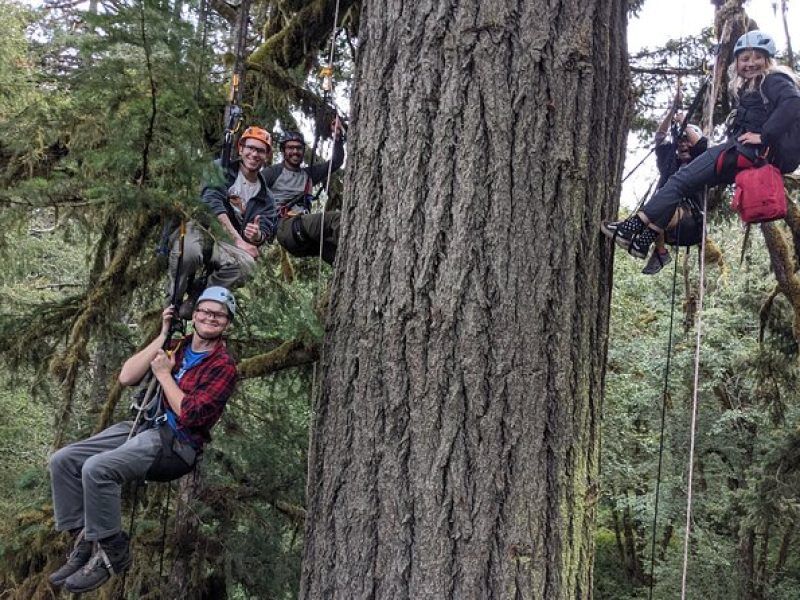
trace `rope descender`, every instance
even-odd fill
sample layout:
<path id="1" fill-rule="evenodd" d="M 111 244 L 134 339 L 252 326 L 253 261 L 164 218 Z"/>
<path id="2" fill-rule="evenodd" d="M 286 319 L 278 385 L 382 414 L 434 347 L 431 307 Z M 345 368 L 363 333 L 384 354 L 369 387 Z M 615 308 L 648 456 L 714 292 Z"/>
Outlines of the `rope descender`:
<path id="1" fill-rule="evenodd" d="M 324 66 L 320 70 L 320 76 L 322 79 L 322 90 L 328 94 L 332 92 L 333 88 L 333 66 L 329 64 Z"/>

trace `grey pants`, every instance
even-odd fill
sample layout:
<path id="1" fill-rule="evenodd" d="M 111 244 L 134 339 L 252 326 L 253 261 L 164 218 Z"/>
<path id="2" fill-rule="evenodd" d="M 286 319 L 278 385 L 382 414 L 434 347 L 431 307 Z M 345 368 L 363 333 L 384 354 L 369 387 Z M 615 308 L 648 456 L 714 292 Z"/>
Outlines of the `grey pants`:
<path id="1" fill-rule="evenodd" d="M 211 271 L 207 282 L 208 286 L 221 286 L 229 289 L 243 285 L 251 276 L 255 267 L 255 260 L 246 252 L 227 242 L 219 241 L 213 244 L 210 260 Z M 203 250 L 208 235 L 191 221 L 186 226 L 183 255 L 178 282 L 178 299 L 183 298 L 188 284 L 188 278 L 203 268 Z M 170 280 L 167 295 L 171 297 L 174 289 L 179 253 L 179 232 L 175 231 L 170 238 L 169 274 Z"/>
<path id="2" fill-rule="evenodd" d="M 107 538 L 121 531 L 121 488 L 124 483 L 142 479 L 159 454 L 162 445 L 158 428 L 149 429 L 127 440 L 133 422 L 127 421 L 112 426 L 88 439 L 76 442 L 58 450 L 50 457 L 49 464 L 56 530 L 61 531 L 85 527 L 85 538 L 91 541 Z"/>

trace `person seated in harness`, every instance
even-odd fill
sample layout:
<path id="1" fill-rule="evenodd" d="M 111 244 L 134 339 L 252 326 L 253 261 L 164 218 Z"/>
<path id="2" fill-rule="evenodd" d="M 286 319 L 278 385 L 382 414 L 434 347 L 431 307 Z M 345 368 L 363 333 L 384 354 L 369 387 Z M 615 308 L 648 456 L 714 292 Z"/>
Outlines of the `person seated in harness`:
<path id="1" fill-rule="evenodd" d="M 179 231 L 173 232 L 170 238 L 169 274 L 170 278 L 168 293 L 175 291 L 180 301 L 188 290 L 190 296 L 179 308 L 180 318 L 189 319 L 195 300 L 206 285 L 233 288 L 243 285 L 253 274 L 260 247 L 273 241 L 277 224 L 277 214 L 274 198 L 260 172 L 271 152 L 271 135 L 265 130 L 251 125 L 242 134 L 237 143 L 239 159 L 231 162 L 227 169 L 223 169 L 220 160 L 214 162 L 217 178 L 204 183 L 201 195 L 202 202 L 218 220 L 227 238 L 214 240 L 206 230 L 194 221 L 187 222 L 181 258 Z M 207 280 L 200 277 L 204 266 L 206 270 Z"/>
<path id="2" fill-rule="evenodd" d="M 50 583 L 74 593 L 82 593 L 99 587 L 114 574 L 118 574 L 130 567 L 129 538 L 121 529 L 121 491 L 123 483 L 145 479 L 165 481 L 174 479 L 191 471 L 204 446 L 211 440 L 210 431 L 219 419 L 234 389 L 237 375 L 234 361 L 227 351 L 223 335 L 236 313 L 236 301 L 226 288 L 209 287 L 199 298 L 193 314 L 194 333 L 176 341 L 167 342 L 175 311 L 172 305 L 163 311 L 161 332 L 148 346 L 128 359 L 123 365 L 119 375 L 119 382 L 127 386 L 137 385 L 150 370 L 160 386 L 160 408 L 143 427 L 134 427 L 134 421 L 118 423 L 89 438 L 61 448 L 50 457 L 49 464 L 56 531 L 70 531 L 75 537 L 74 546 L 65 564 L 49 576 Z"/>
<path id="3" fill-rule="evenodd" d="M 327 178 L 329 172 L 337 171 L 344 162 L 344 133 L 337 117 L 334 123 L 334 142 L 332 158 L 328 161 L 310 166 L 303 166 L 303 158 L 306 147 L 303 134 L 293 131 L 286 131 L 281 138 L 280 149 L 283 155 L 283 162 L 263 169 L 262 173 L 267 184 L 274 195 L 278 210 L 279 219 L 277 231 L 277 240 L 292 256 L 307 257 L 320 255 L 320 238 L 322 238 L 322 259 L 329 264 L 333 264 L 338 244 L 340 211 L 327 211 L 323 213 L 311 213 L 312 191 L 313 187 Z"/>
<path id="4" fill-rule="evenodd" d="M 750 31 L 739 38 L 734 47 L 734 60 L 730 68 L 730 91 L 737 105 L 734 118 L 730 119 L 728 140 L 724 143 L 710 148 L 684 167 L 677 170 L 643 207 L 638 213 L 621 222 L 612 224 L 605 222 L 601 225 L 602 232 L 635 257 L 646 258 L 651 244 L 668 227 L 683 199 L 701 191 L 703 187 L 734 183 L 737 171 L 757 166 L 764 157 L 784 173 L 793 171 L 800 163 L 800 135 L 797 125 L 800 120 L 800 92 L 796 76 L 773 62 L 777 47 L 771 36 L 759 31 Z"/>
<path id="5" fill-rule="evenodd" d="M 656 130 L 654 141 L 654 148 L 659 176 L 655 190 L 660 189 L 672 175 L 695 158 L 707 150 L 708 141 L 698 126 L 688 123 L 684 126 L 684 115 L 678 111 L 681 99 L 680 82 L 674 101 Z M 703 234 L 702 203 L 702 195 L 699 191 L 682 200 L 664 231 L 655 239 L 655 247 L 641 273 L 651 275 L 656 274 L 672 260 L 666 245 L 689 247 L 701 243 Z M 614 232 L 621 222 L 604 222 L 601 226 L 604 232 Z"/>

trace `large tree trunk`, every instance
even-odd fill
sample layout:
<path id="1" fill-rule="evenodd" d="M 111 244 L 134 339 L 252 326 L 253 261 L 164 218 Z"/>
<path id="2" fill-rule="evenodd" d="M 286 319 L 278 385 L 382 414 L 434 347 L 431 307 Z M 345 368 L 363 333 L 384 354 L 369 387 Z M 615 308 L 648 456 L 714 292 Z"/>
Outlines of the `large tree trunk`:
<path id="1" fill-rule="evenodd" d="M 627 117 L 628 83 L 624 0 L 457 2 L 364 0 L 352 118 L 354 124 L 338 263 L 333 283 L 323 366 L 322 392 L 314 407 L 302 591 L 303 598 L 522 598 L 571 599 L 591 597 L 592 531 L 597 493 L 598 435 L 610 289 L 610 247 L 598 233 L 599 220 L 615 212 Z"/>

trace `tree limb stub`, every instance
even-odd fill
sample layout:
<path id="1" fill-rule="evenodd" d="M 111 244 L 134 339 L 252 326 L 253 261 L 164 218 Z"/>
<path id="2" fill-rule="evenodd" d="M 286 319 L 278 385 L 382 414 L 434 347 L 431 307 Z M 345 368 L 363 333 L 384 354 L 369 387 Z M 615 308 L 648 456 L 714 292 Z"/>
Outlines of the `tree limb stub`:
<path id="1" fill-rule="evenodd" d="M 237 13 L 235 9 L 222 0 L 209 0 L 209 6 L 231 25 L 235 24 L 237 19 Z"/>
<path id="2" fill-rule="evenodd" d="M 269 352 L 242 360 L 238 366 L 239 379 L 248 379 L 265 376 L 284 369 L 311 364 L 319 358 L 319 345 L 308 346 L 298 339 L 285 342 L 278 347 Z"/>

